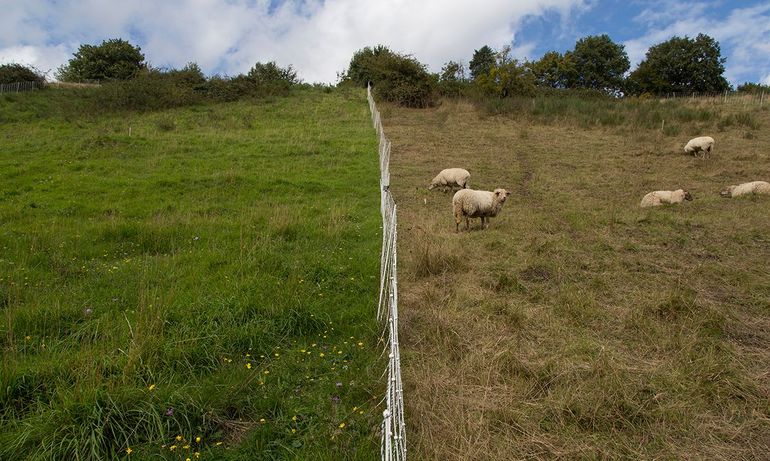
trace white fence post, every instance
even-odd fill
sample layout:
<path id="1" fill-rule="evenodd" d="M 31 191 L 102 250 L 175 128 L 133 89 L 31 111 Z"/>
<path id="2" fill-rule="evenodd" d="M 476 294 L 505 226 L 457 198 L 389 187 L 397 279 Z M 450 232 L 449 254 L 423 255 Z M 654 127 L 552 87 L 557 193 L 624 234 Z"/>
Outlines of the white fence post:
<path id="1" fill-rule="evenodd" d="M 378 319 L 384 322 L 386 331 L 383 335 L 388 358 L 388 363 L 385 375 L 387 379 L 384 411 L 381 429 L 381 459 L 385 461 L 406 461 L 406 432 L 404 411 L 403 388 L 400 364 L 400 351 L 398 335 L 397 245 L 397 208 L 390 191 L 390 177 L 389 170 L 391 143 L 385 136 L 380 114 L 373 99 L 370 85 L 367 85 L 367 96 L 373 124 L 378 136 L 378 149 L 380 169 L 381 212 L 383 221 L 382 231 L 383 235 L 382 245 L 380 290 L 377 314 Z"/>

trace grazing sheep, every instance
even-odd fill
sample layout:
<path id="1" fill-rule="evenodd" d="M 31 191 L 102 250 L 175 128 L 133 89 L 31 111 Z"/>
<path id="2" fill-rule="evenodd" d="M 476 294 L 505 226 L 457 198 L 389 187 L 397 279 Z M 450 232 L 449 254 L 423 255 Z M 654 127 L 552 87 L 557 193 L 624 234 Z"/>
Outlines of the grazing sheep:
<path id="1" fill-rule="evenodd" d="M 688 191 L 681 189 L 674 191 L 656 191 L 646 194 L 643 198 L 640 204 L 641 207 L 646 207 L 659 206 L 666 203 L 675 204 L 681 203 L 685 200 L 691 201 L 693 199 L 691 195 Z"/>
<path id="2" fill-rule="evenodd" d="M 463 189 L 456 192 L 453 197 L 453 210 L 456 223 L 456 232 L 459 232 L 459 225 L 463 217 L 465 217 L 466 226 L 466 230 L 469 230 L 469 218 L 481 218 L 481 227 L 486 229 L 489 225 L 489 218 L 497 216 L 510 193 L 503 189 L 499 188 L 492 192 L 467 189 Z"/>
<path id="3" fill-rule="evenodd" d="M 693 155 L 697 157 L 698 153 L 702 151 L 704 159 L 708 154 L 710 155 L 714 145 L 714 139 L 707 136 L 697 137 L 692 139 L 685 145 L 684 149 L 685 153 Z"/>
<path id="4" fill-rule="evenodd" d="M 721 197 L 730 198 L 737 197 L 742 195 L 765 194 L 770 194 L 770 183 L 763 181 L 754 181 L 752 182 L 745 183 L 738 185 L 732 185 L 720 192 Z"/>
<path id="5" fill-rule="evenodd" d="M 456 187 L 463 189 L 468 188 L 468 181 L 470 174 L 467 170 L 460 168 L 449 168 L 441 171 L 431 182 L 428 188 L 430 190 L 439 187 L 446 192 L 447 188 L 452 190 Z"/>

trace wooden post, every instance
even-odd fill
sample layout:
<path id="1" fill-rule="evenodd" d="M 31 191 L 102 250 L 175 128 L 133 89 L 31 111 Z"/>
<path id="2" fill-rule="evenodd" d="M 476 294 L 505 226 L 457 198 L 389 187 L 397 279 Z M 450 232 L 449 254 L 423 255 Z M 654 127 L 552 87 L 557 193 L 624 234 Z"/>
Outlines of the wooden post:
<path id="1" fill-rule="evenodd" d="M 661 128 L 661 132 L 663 132 L 665 124 L 665 119 L 662 120 Z"/>
<path id="2" fill-rule="evenodd" d="M 760 107 L 763 103 L 765 91 L 763 90 L 760 97 Z"/>

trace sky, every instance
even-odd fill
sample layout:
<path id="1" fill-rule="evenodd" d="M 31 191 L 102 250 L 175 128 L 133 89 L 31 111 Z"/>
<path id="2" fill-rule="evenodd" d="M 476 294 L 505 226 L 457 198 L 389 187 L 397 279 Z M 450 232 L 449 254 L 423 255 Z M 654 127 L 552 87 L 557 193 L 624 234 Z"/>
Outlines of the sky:
<path id="1" fill-rule="evenodd" d="M 148 63 L 155 67 L 179 68 L 190 62 L 197 62 L 206 74 L 235 75 L 246 72 L 257 62 L 275 61 L 282 66 L 292 65 L 304 82 L 335 83 L 338 73 L 346 69 L 355 50 L 381 43 L 398 52 L 411 54 L 436 73 L 450 59 L 467 65 L 475 50 L 485 45 L 498 49 L 510 44 L 514 58 L 536 60 L 549 50 L 563 52 L 573 48 L 576 40 L 589 35 L 608 34 L 615 42 L 624 45 L 634 69 L 649 47 L 676 35 L 694 37 L 703 32 L 720 41 L 728 81 L 735 85 L 748 81 L 770 84 L 770 1 L 593 0 L 229 0 L 0 0 L 0 63 L 15 62 L 36 67 L 53 80 L 56 69 L 68 61 L 81 44 L 98 44 L 109 38 L 121 38 L 141 47 Z"/>

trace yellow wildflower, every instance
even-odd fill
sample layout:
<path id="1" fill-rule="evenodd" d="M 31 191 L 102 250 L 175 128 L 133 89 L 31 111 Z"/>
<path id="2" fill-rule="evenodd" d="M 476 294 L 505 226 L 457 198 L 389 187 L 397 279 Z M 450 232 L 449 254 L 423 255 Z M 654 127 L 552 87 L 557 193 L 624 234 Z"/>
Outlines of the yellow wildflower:
<path id="1" fill-rule="evenodd" d="M 219 441 L 215 443 L 215 446 L 219 446 L 222 445 L 223 442 Z"/>
<path id="2" fill-rule="evenodd" d="M 258 421 L 263 424 L 267 421 L 263 418 L 262 418 Z"/>
<path id="3" fill-rule="evenodd" d="M 294 428 L 292 428 L 291 431 L 292 433 L 296 433 L 296 429 Z"/>
<path id="4" fill-rule="evenodd" d="M 252 368 L 252 364 L 251 363 L 247 363 L 246 366 L 247 369 L 251 369 Z"/>
<path id="5" fill-rule="evenodd" d="M 156 385 L 155 384 L 151 384 L 148 388 L 149 391 L 153 391 L 156 387 Z"/>
<path id="6" fill-rule="evenodd" d="M 363 346 L 363 342 L 359 342 L 356 344 L 360 347 Z"/>
<path id="7" fill-rule="evenodd" d="M 134 451 L 129 447 L 127 448 L 126 449 L 126 454 L 129 455 Z"/>
<path id="8" fill-rule="evenodd" d="M 268 374 L 271 372 L 268 370 L 264 370 L 264 374 Z"/>
<path id="9" fill-rule="evenodd" d="M 200 458 L 200 452 L 194 452 L 194 455 L 196 459 Z"/>
<path id="10" fill-rule="evenodd" d="M 184 449 L 186 450 L 190 448 L 190 447 L 189 443 L 188 445 L 184 445 L 183 448 Z"/>
<path id="11" fill-rule="evenodd" d="M 325 357 L 325 355 L 323 352 L 319 354 L 319 357 Z"/>
<path id="12" fill-rule="evenodd" d="M 177 447 L 176 445 L 172 445 L 169 447 L 170 451 L 174 451 Z"/>
<path id="13" fill-rule="evenodd" d="M 177 435 L 176 438 L 177 441 L 181 441 L 183 438 L 183 436 L 181 435 Z"/>
<path id="14" fill-rule="evenodd" d="M 198 436 L 195 438 L 195 442 L 198 443 L 202 442 L 201 441 L 201 437 L 199 436 Z"/>
<path id="15" fill-rule="evenodd" d="M 296 415 L 292 417 L 292 421 L 297 421 L 297 417 Z"/>
<path id="16" fill-rule="evenodd" d="M 345 422 L 341 422 L 343 423 L 340 423 L 338 427 L 341 429 L 342 429 L 346 426 Z"/>

